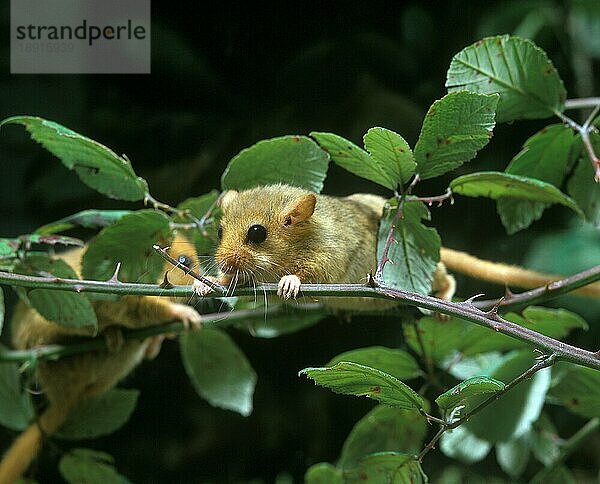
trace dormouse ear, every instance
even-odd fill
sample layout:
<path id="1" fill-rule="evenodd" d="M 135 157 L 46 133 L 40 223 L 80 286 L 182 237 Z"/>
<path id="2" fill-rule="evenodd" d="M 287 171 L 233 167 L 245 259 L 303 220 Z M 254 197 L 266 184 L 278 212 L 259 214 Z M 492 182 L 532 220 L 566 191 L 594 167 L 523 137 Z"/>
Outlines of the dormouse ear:
<path id="1" fill-rule="evenodd" d="M 314 212 L 316 201 L 316 195 L 309 193 L 295 200 L 287 207 L 288 211 L 284 219 L 284 225 L 294 225 L 298 223 L 309 219 Z"/>
<path id="2" fill-rule="evenodd" d="M 230 204 L 232 200 L 236 198 L 239 192 L 235 190 L 229 190 L 224 192 L 223 192 L 220 197 L 218 202 L 218 206 L 223 210 L 227 210 L 228 205 Z"/>

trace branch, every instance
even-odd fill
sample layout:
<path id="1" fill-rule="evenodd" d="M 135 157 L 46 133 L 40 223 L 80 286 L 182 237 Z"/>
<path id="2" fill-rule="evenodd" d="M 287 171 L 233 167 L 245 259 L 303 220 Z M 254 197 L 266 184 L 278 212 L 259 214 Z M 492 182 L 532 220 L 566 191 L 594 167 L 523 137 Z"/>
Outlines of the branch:
<path id="1" fill-rule="evenodd" d="M 596 154 L 590 138 L 590 133 L 596 129 L 592 123 L 600 108 L 600 101 L 593 106 L 594 108 L 582 126 L 569 117 L 558 111 L 555 111 L 555 115 L 561 119 L 565 123 L 580 134 L 582 141 L 592 165 L 594 172 L 594 178 L 596 182 L 600 183 L 600 159 Z"/>
<path id="2" fill-rule="evenodd" d="M 518 325 L 500 317 L 496 308 L 486 312 L 475 307 L 472 301 L 458 302 L 451 302 L 386 286 L 370 287 L 360 284 L 303 284 L 301 288 L 301 296 L 364 297 L 390 299 L 400 303 L 416 306 L 463 319 L 525 342 L 549 354 L 555 354 L 562 360 L 600 370 L 600 354 L 570 345 Z M 0 271 L 0 284 L 18 285 L 24 287 L 123 295 L 147 295 L 181 297 L 188 297 L 194 293 L 193 286 L 185 286 L 163 287 L 153 284 L 122 283 L 117 281 L 85 281 L 77 279 L 64 279 L 53 277 L 43 277 L 14 274 Z M 251 287 L 237 288 L 230 296 L 253 296 L 258 292 L 273 295 L 277 293 L 277 283 L 265 283 Z M 222 297 L 221 292 L 213 292 L 203 297 Z"/>
<path id="3" fill-rule="evenodd" d="M 394 263 L 389 257 L 389 253 L 392 243 L 396 243 L 395 235 L 397 223 L 403 218 L 403 206 L 406 200 L 407 195 L 409 195 L 414 187 L 420 180 L 419 175 L 415 173 L 413 180 L 405 191 L 401 195 L 395 194 L 398 204 L 396 213 L 392 221 L 390 228 L 378 265 L 375 275 L 375 281 L 379 284 L 384 283 L 383 272 L 385 265 L 389 262 Z"/>
<path id="4" fill-rule="evenodd" d="M 549 355 L 545 355 L 535 364 L 523 373 L 504 386 L 504 388 L 491 396 L 472 409 L 459 419 L 452 422 L 445 422 L 440 425 L 440 429 L 421 451 L 417 457 L 418 461 L 421 462 L 427 453 L 434 448 L 438 441 L 445 432 L 453 429 L 463 424 L 470 418 L 478 413 L 512 389 L 520 383 L 532 377 L 537 371 L 549 367 L 556 362 L 558 356 L 554 353 Z"/>
<path id="5" fill-rule="evenodd" d="M 600 97 L 590 97 L 586 98 L 581 98 L 569 99 L 565 101 L 565 109 L 578 109 L 593 108 L 598 105 L 600 105 Z"/>
<path id="6" fill-rule="evenodd" d="M 431 207 L 433 203 L 437 203 L 438 207 L 442 205 L 444 201 L 449 200 L 451 205 L 454 204 L 453 194 L 452 189 L 448 188 L 444 194 L 436 196 L 422 197 L 411 196 L 407 198 L 407 202 L 411 202 L 418 201 L 425 203 Z"/>
<path id="7" fill-rule="evenodd" d="M 509 293 L 502 299 L 482 300 L 473 302 L 473 305 L 479 309 L 488 310 L 497 305 L 499 312 L 504 312 L 517 310 L 527 305 L 543 302 L 550 300 L 573 291 L 581 287 L 586 286 L 600 280 L 600 265 L 594 267 L 581 272 L 550 283 L 544 286 L 517 294 Z"/>
<path id="8" fill-rule="evenodd" d="M 104 336 L 81 338 L 77 343 L 65 344 L 51 344 L 27 350 L 7 350 L 0 347 L 0 362 L 15 362 L 38 361 L 48 359 L 56 359 L 75 354 L 97 350 L 108 350 Z M 275 315 L 283 312 L 282 305 L 265 308 L 261 308 L 220 313 L 202 314 L 202 327 L 207 328 L 216 327 L 223 328 L 245 319 L 255 316 Z M 164 324 L 136 329 L 122 328 L 123 340 L 142 340 L 152 336 L 168 333 L 178 334 L 186 331 L 184 324 L 180 322 L 173 322 Z"/>

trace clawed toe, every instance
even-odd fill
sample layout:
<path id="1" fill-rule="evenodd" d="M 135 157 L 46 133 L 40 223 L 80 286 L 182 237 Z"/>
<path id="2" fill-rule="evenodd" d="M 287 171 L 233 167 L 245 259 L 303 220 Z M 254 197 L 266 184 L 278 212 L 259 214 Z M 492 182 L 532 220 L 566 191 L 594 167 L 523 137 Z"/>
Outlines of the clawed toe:
<path id="1" fill-rule="evenodd" d="M 278 284 L 278 290 L 277 294 L 284 299 L 296 298 L 298 294 L 300 289 L 301 283 L 300 279 L 295 275 L 288 275 L 281 278 Z"/>

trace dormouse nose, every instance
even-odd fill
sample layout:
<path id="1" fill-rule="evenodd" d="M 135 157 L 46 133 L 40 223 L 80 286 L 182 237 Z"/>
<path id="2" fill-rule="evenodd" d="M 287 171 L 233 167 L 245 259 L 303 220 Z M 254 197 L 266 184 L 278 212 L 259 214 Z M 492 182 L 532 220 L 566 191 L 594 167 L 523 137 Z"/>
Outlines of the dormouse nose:
<path id="1" fill-rule="evenodd" d="M 242 251 L 237 250 L 231 251 L 223 250 L 219 249 L 215 255 L 216 260 L 220 267 L 224 272 L 234 272 L 238 270 L 243 270 L 248 263 L 248 256 Z"/>

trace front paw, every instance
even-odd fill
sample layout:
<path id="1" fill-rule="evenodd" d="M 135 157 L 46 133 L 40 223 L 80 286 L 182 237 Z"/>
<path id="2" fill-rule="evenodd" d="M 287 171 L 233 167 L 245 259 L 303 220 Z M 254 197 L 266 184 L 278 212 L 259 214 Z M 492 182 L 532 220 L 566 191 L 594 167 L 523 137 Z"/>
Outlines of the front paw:
<path id="1" fill-rule="evenodd" d="M 195 329 L 200 329 L 202 320 L 201 316 L 193 307 L 176 303 L 172 303 L 172 318 L 182 321 L 186 330 Z"/>
<path id="2" fill-rule="evenodd" d="M 284 299 L 296 298 L 300 290 L 301 282 L 298 276 L 294 275 L 286 275 L 281 278 L 278 284 L 278 290 L 277 294 Z"/>

